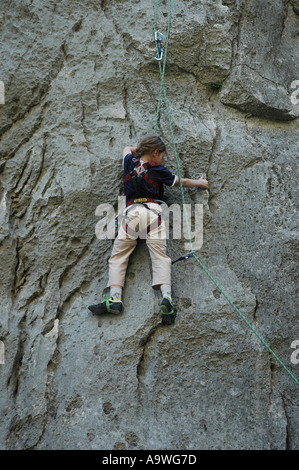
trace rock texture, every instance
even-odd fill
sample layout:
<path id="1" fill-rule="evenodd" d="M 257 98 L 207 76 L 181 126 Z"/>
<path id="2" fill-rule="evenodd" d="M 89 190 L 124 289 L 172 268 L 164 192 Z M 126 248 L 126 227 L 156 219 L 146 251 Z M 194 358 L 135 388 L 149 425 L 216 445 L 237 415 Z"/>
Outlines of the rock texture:
<path id="1" fill-rule="evenodd" d="M 115 207 L 122 192 L 120 155 L 123 145 L 134 144 L 141 136 L 153 132 L 160 81 L 153 40 L 155 0 L 88 0 L 84 2 L 44 0 L 2 0 L 0 8 L 1 34 L 1 79 L 5 86 L 5 104 L 0 104 L 0 252 L 0 340 L 5 362 L 0 364 L 0 449 L 299 449 L 299 415 L 298 386 L 236 313 L 193 258 L 173 265 L 173 292 L 178 311 L 176 324 L 168 328 L 160 324 L 159 308 L 160 296 L 151 289 L 151 268 L 146 248 L 142 242 L 131 257 L 124 294 L 125 312 L 121 317 L 90 317 L 86 306 L 100 300 L 107 281 L 107 263 L 113 240 L 99 240 L 95 234 L 97 205 L 108 202 Z M 291 101 L 291 82 L 298 80 L 299 2 L 284 0 L 190 0 L 172 3 L 171 26 L 165 81 L 182 175 L 194 178 L 206 172 L 210 184 L 209 191 L 185 190 L 186 202 L 204 204 L 204 242 L 198 256 L 217 282 L 295 376 L 299 378 L 299 365 L 291 362 L 291 343 L 299 338 L 296 290 L 297 258 L 297 212 L 298 104 Z M 167 116 L 163 104 L 157 130 L 168 145 L 167 166 L 176 171 Z M 185 252 L 183 240 L 169 239 L 168 253 L 174 260 Z M 157 29 L 166 33 L 168 5 L 161 0 L 157 20 Z M 167 191 L 167 203 L 181 203 L 179 188 Z"/>

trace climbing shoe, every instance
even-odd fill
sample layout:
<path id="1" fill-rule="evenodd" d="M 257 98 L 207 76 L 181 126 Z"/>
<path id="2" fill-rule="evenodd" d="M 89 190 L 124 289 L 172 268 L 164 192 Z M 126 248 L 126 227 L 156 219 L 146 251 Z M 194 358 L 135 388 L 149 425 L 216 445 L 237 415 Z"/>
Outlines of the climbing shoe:
<path id="1" fill-rule="evenodd" d="M 161 304 L 162 324 L 167 325 L 174 324 L 176 316 L 176 314 L 174 308 L 174 304 L 168 297 L 164 297 Z"/>
<path id="2" fill-rule="evenodd" d="M 122 313 L 123 307 L 123 302 L 118 300 L 114 300 L 111 298 L 107 299 L 106 296 L 104 301 L 98 304 L 88 306 L 88 308 L 93 314 L 94 315 L 99 315 L 107 313 L 118 314 Z"/>

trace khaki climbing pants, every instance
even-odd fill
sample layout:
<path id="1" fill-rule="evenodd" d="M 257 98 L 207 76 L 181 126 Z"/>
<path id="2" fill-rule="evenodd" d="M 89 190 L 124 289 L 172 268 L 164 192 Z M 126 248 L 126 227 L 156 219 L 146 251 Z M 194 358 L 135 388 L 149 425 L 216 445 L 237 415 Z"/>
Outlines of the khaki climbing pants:
<path id="1" fill-rule="evenodd" d="M 162 217 L 162 209 L 159 204 L 151 203 L 147 203 L 147 209 L 144 205 L 138 204 L 134 204 L 126 209 L 125 216 L 120 223 L 119 231 L 114 243 L 113 249 L 109 261 L 109 275 L 108 286 L 124 286 L 126 272 L 129 259 L 137 244 L 138 237 L 146 240 L 146 244 L 149 250 L 152 266 L 152 288 L 158 288 L 162 284 L 171 284 L 171 260 L 166 254 L 166 235 L 165 224 Z M 158 224 L 158 216 L 161 216 L 161 225 Z"/>

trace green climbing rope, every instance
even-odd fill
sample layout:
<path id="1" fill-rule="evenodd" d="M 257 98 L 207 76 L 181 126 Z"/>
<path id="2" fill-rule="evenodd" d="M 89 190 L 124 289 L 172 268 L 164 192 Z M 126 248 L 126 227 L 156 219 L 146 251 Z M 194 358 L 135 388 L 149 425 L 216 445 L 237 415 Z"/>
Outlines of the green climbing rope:
<path id="1" fill-rule="evenodd" d="M 184 192 L 181 179 L 179 160 L 176 148 L 174 134 L 168 101 L 164 81 L 166 62 L 170 30 L 171 6 L 171 0 L 168 0 L 168 18 L 166 39 L 164 53 L 163 68 L 159 60 L 159 68 L 161 81 L 157 109 L 155 126 L 154 131 L 156 135 L 162 99 L 162 93 L 163 95 L 167 117 L 169 124 L 173 148 L 175 157 L 178 176 L 179 180 L 184 213 L 188 230 L 189 244 L 194 257 L 200 266 L 221 293 L 246 324 L 266 348 L 269 352 L 290 376 L 298 386 L 299 382 L 293 374 L 278 357 L 271 348 L 250 323 L 226 294 L 196 255 L 192 247 L 191 235 L 190 230 L 190 226 L 186 209 Z M 158 14 L 159 0 L 157 0 L 154 19 L 154 35 L 156 31 Z"/>
<path id="2" fill-rule="evenodd" d="M 160 111 L 162 96 L 163 91 L 164 100 L 168 119 L 170 128 L 172 143 L 174 151 L 176 162 L 177 172 L 179 180 L 180 187 L 182 198 L 184 215 L 186 220 L 186 225 L 188 232 L 188 236 L 190 248 L 191 251 L 195 251 L 193 249 L 191 237 L 190 226 L 187 213 L 183 188 L 180 168 L 178 156 L 176 148 L 173 128 L 171 119 L 169 106 L 166 91 L 164 84 L 164 79 L 166 62 L 168 45 L 169 39 L 170 28 L 171 8 L 171 0 L 168 0 L 168 13 L 167 30 L 165 48 L 164 53 L 163 66 L 162 68 L 160 60 L 159 62 L 159 67 L 161 79 L 160 89 L 156 117 L 156 121 L 154 131 L 156 135 L 156 133 Z M 155 13 L 154 26 L 154 36 L 156 31 L 157 23 L 159 0 L 157 0 Z"/>

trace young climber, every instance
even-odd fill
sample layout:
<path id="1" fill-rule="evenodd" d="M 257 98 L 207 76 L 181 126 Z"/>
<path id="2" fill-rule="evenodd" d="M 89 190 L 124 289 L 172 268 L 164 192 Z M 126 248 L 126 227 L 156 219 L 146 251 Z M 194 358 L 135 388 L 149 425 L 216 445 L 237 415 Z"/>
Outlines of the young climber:
<path id="1" fill-rule="evenodd" d="M 123 309 L 122 294 L 128 262 L 131 254 L 135 249 L 138 238 L 145 238 L 151 259 L 152 267 L 152 287 L 162 292 L 161 315 L 163 324 L 170 324 L 174 323 L 176 315 L 172 299 L 171 286 L 171 260 L 166 253 L 166 232 L 165 223 L 162 216 L 162 209 L 164 185 L 171 186 L 179 185 L 179 178 L 165 167 L 162 163 L 166 150 L 164 142 L 157 136 L 149 136 L 142 139 L 136 147 L 125 147 L 122 152 L 123 162 L 123 180 L 126 199 L 126 210 L 108 262 L 109 266 L 109 273 L 108 286 L 110 290 L 110 296 L 101 303 L 87 307 L 94 314 L 100 314 L 109 312 L 115 314 L 120 314 Z M 185 178 L 180 179 L 184 187 L 193 187 L 208 188 L 208 181 L 202 177 L 196 180 Z"/>

